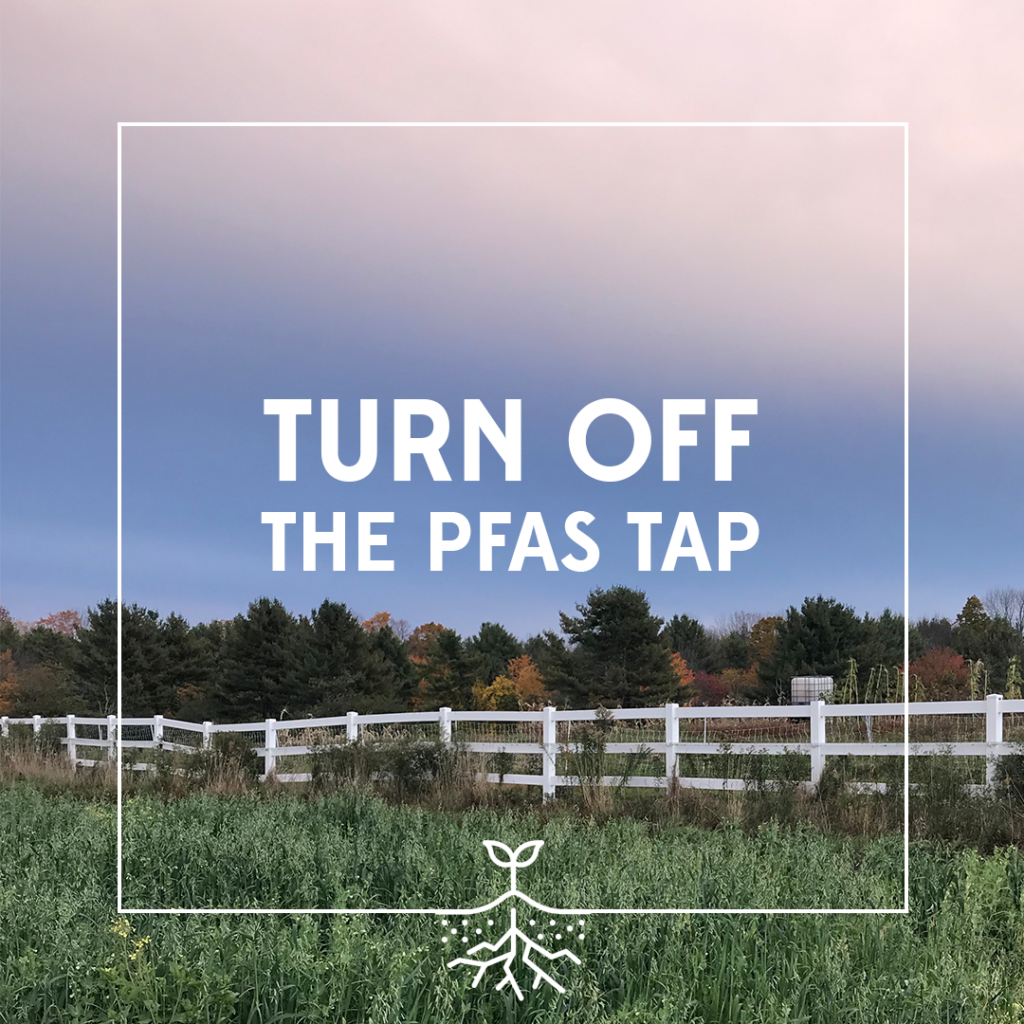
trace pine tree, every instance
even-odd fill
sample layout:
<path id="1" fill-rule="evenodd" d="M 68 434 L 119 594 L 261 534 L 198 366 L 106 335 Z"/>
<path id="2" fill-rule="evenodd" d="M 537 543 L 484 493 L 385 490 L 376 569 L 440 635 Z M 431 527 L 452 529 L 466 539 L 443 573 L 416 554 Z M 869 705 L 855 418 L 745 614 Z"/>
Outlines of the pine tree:
<path id="1" fill-rule="evenodd" d="M 586 603 L 577 605 L 578 617 L 560 614 L 562 630 L 572 649 L 569 678 L 564 682 L 571 699 L 593 705 L 633 707 L 658 705 L 676 697 L 680 683 L 671 661 L 671 651 L 660 635 L 663 620 L 652 615 L 645 593 L 619 585 L 608 590 L 596 589 L 589 594 Z"/>
<path id="2" fill-rule="evenodd" d="M 80 630 L 73 662 L 78 688 L 85 705 L 92 714 L 105 715 L 117 712 L 117 603 L 109 598 L 98 603 L 97 607 L 88 609 L 86 627 Z"/>
<path id="3" fill-rule="evenodd" d="M 226 639 L 224 665 L 218 699 L 222 719 L 238 721 L 278 718 L 295 713 L 295 705 L 301 704 L 302 664 L 303 645 L 299 622 L 287 611 L 279 600 L 262 597 L 250 604 L 246 616 L 236 615 Z"/>
<path id="4" fill-rule="evenodd" d="M 467 662 L 471 673 L 476 681 L 488 686 L 497 676 L 506 674 L 508 662 L 523 653 L 523 646 L 516 637 L 500 624 L 484 622 L 476 636 L 470 638 L 465 644 Z"/>

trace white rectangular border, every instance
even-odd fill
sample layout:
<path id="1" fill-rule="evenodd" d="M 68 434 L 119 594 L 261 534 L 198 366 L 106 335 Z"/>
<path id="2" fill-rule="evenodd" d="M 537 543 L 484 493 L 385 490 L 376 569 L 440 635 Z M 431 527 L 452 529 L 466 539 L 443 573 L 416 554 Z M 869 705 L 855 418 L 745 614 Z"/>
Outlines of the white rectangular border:
<path id="1" fill-rule="evenodd" d="M 121 655 L 122 563 L 122 133 L 125 128 L 181 127 L 186 128 L 316 128 L 325 127 L 364 128 L 724 128 L 900 128 L 904 136 L 904 619 L 904 898 L 902 908 L 883 909 L 785 908 L 752 909 L 658 908 L 572 909 L 572 914 L 695 914 L 714 915 L 737 914 L 858 914 L 909 914 L 909 663 L 909 122 L 787 122 L 779 121 L 767 122 L 470 122 L 192 122 L 134 121 L 117 123 L 117 609 L 117 743 L 118 765 L 117 790 L 117 914 L 309 914 L 372 915 L 376 914 L 439 915 L 452 908 L 428 909 L 387 908 L 383 909 L 153 908 L 127 908 L 123 906 L 122 832 L 122 659 Z"/>

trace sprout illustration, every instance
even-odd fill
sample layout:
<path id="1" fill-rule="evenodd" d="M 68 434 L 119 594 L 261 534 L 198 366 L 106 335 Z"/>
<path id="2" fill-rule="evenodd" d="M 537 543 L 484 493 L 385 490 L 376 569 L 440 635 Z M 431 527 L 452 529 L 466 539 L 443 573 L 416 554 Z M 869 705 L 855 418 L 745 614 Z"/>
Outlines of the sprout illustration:
<path id="1" fill-rule="evenodd" d="M 534 840 L 523 844 L 513 851 L 503 843 L 492 840 L 484 840 L 483 844 L 487 850 L 490 858 L 494 864 L 500 867 L 506 867 L 510 869 L 510 892 L 517 892 L 517 881 L 516 874 L 517 868 L 524 868 L 531 865 L 537 858 L 540 849 L 544 844 L 544 840 Z M 520 856 L 525 851 L 530 851 L 527 859 L 521 861 Z M 507 854 L 507 860 L 500 859 L 499 853 Z"/>
<path id="2" fill-rule="evenodd" d="M 466 950 L 465 954 L 448 962 L 449 969 L 464 964 L 477 968 L 472 984 L 475 989 L 489 969 L 501 965 L 501 976 L 494 986 L 498 991 L 508 985 L 521 1002 L 525 996 L 512 971 L 512 966 L 518 959 L 533 972 L 533 989 L 537 989 L 543 981 L 562 994 L 564 987 L 538 963 L 536 957 L 552 962 L 564 958 L 578 964 L 580 960 L 568 947 L 551 952 L 537 941 L 545 937 L 542 931 L 533 939 L 518 927 L 517 907 L 511 906 L 509 927 L 496 942 L 480 941 Z M 514 897 L 546 915 L 568 916 L 574 912 L 548 907 L 532 899 L 517 888 L 517 870 L 532 865 L 538 856 L 544 841 L 536 840 L 522 844 L 514 851 L 500 841 L 484 840 L 484 845 L 492 862 L 499 867 L 508 869 L 510 873 L 509 889 L 500 897 L 485 906 L 450 913 L 453 918 L 462 915 L 461 922 L 468 933 L 469 916 L 484 913 Z M 565 933 L 577 941 L 583 941 L 583 919 L 576 925 L 566 925 Z M 456 926 L 441 941 L 448 942 L 450 937 L 458 936 L 459 930 Z M 545 926 L 534 918 L 529 921 L 530 926 Z M 554 937 L 559 941 L 562 937 L 562 931 L 556 931 Z M 549 924 L 555 928 L 555 917 L 549 917 Z M 483 928 L 472 929 L 476 935 L 482 934 Z M 468 944 L 468 935 L 463 935 L 461 941 Z M 493 925 L 495 921 L 491 917 L 486 924 Z M 441 923 L 447 928 L 449 921 L 445 920 Z"/>

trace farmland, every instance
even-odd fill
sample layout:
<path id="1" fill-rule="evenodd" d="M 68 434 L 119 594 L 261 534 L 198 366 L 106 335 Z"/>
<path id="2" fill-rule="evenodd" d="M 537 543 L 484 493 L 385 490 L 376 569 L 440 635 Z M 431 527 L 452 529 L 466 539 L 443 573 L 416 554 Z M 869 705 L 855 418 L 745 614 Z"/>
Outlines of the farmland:
<path id="1" fill-rule="evenodd" d="M 8 781 L 0 796 L 0 1020 L 13 1023 L 111 1021 L 431 1021 L 478 1020 L 669 1021 L 1018 1022 L 1024 1019 L 1024 857 L 1015 848 L 979 851 L 919 840 L 911 848 L 911 913 L 904 916 L 600 916 L 592 919 L 579 964 L 565 970 L 566 993 L 532 992 L 522 1004 L 445 968 L 437 916 L 242 916 L 116 915 L 115 805 L 102 790 L 91 796 L 25 781 Z M 145 793 L 132 794 L 125 808 L 125 895 L 128 905 L 175 907 L 439 907 L 479 903 L 501 891 L 504 882 L 483 854 L 480 839 L 545 839 L 543 853 L 520 881 L 531 894 L 556 906 L 893 906 L 902 896 L 902 838 L 891 833 L 870 839 L 827 835 L 803 826 L 705 829 L 628 817 L 586 818 L 577 813 L 482 808 L 461 812 L 388 804 L 368 794 L 342 792 L 321 797 L 255 792 L 227 796 L 196 792 L 167 802 Z"/>

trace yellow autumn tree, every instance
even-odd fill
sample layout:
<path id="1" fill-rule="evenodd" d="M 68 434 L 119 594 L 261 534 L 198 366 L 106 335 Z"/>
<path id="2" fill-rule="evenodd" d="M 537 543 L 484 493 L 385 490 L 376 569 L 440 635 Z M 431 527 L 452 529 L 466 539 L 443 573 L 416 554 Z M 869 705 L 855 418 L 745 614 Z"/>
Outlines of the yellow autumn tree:
<path id="1" fill-rule="evenodd" d="M 520 710 L 522 706 L 514 681 L 507 676 L 502 675 L 496 677 L 488 686 L 479 681 L 472 688 L 474 708 L 478 710 L 495 711 L 515 711 Z"/>
<path id="2" fill-rule="evenodd" d="M 488 686 L 479 681 L 473 687 L 474 707 L 478 710 L 502 710 L 539 709 L 549 702 L 550 694 L 545 688 L 543 675 L 528 654 L 509 660 L 507 667 L 507 674 L 498 676 Z"/>

